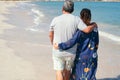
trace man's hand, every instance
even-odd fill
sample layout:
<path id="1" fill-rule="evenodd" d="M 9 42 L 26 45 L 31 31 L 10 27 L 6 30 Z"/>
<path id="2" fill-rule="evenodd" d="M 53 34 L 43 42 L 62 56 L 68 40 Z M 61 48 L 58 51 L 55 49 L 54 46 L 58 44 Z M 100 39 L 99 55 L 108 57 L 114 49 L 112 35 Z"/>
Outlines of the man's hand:
<path id="1" fill-rule="evenodd" d="M 49 37 L 52 45 L 53 45 L 53 41 L 54 35 L 54 31 L 50 31 L 49 33 Z"/>
<path id="2" fill-rule="evenodd" d="M 59 49 L 58 44 L 59 43 L 54 43 L 53 46 L 55 49 Z"/>
<path id="3" fill-rule="evenodd" d="M 94 28 L 97 28 L 98 27 L 96 23 L 94 22 L 92 22 L 91 25 L 93 25 Z"/>
<path id="4" fill-rule="evenodd" d="M 86 33 L 90 33 L 93 29 L 94 31 L 94 28 L 97 28 L 97 24 L 94 22 L 92 22 L 88 27 L 83 30 L 82 31 Z"/>

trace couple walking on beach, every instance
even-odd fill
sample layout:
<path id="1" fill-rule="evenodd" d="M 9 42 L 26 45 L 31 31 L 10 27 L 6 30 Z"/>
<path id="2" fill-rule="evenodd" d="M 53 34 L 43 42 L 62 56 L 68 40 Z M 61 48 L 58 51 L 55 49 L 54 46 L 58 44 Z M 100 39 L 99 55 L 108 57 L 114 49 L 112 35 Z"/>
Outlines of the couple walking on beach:
<path id="1" fill-rule="evenodd" d="M 65 1 L 62 8 L 62 12 L 63 14 L 59 16 L 54 18 L 51 23 L 50 28 L 49 36 L 52 44 L 53 46 L 53 55 L 52 53 L 53 58 L 54 68 L 56 71 L 56 79 L 59 80 L 96 80 L 95 74 L 96 74 L 97 65 L 97 61 L 98 55 L 97 57 L 97 52 L 99 41 L 99 37 L 96 23 L 92 22 L 91 21 L 91 12 L 89 9 L 85 8 L 80 12 L 80 18 L 71 14 L 74 10 L 74 4 L 72 1 L 68 0 L 66 1 Z"/>

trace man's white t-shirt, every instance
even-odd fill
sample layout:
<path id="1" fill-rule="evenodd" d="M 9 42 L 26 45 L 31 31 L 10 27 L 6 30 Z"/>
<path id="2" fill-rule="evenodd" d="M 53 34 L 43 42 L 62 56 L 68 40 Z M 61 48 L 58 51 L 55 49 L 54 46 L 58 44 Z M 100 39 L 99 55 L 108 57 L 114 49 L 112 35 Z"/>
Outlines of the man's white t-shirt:
<path id="1" fill-rule="evenodd" d="M 70 39 L 71 39 L 76 30 L 78 29 L 82 30 L 87 27 L 80 18 L 71 14 L 63 14 L 59 16 L 54 18 L 51 23 L 50 27 L 50 31 L 54 31 L 54 36 L 53 43 L 58 43 L 65 42 Z M 67 50 L 62 51 L 58 50 L 57 50 L 53 48 L 53 55 L 56 56 L 70 56 L 75 55 L 76 51 L 76 45 L 71 48 Z"/>

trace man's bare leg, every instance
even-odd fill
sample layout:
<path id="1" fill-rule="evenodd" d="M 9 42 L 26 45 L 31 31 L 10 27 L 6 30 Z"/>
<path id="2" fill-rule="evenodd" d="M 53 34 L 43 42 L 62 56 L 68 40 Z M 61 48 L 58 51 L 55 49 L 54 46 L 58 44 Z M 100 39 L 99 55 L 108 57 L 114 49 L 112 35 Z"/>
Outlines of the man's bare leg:
<path id="1" fill-rule="evenodd" d="M 63 70 L 57 70 L 56 73 L 56 80 L 64 80 L 63 77 Z"/>
<path id="2" fill-rule="evenodd" d="M 70 73 L 71 75 L 70 70 L 66 70 L 66 69 L 63 71 L 64 75 L 64 80 L 70 80 Z"/>

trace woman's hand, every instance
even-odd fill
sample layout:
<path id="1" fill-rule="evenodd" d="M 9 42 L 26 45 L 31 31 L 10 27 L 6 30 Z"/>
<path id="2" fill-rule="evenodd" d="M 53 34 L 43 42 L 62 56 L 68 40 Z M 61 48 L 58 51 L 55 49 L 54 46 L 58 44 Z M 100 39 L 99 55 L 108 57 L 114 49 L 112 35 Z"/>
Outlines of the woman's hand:
<path id="1" fill-rule="evenodd" d="M 58 44 L 59 43 L 54 43 L 53 46 L 55 49 L 59 49 Z"/>

